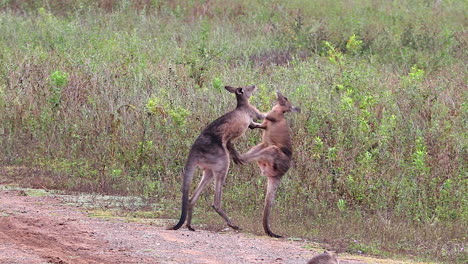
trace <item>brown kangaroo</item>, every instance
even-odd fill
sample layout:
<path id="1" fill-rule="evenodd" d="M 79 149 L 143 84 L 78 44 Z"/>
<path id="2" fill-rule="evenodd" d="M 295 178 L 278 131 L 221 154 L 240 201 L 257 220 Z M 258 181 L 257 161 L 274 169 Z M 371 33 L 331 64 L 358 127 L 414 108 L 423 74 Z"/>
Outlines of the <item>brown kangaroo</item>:
<path id="1" fill-rule="evenodd" d="M 339 264 L 339 261 L 335 252 L 325 251 L 324 253 L 314 256 L 313 258 L 309 260 L 307 264 Z"/>
<path id="2" fill-rule="evenodd" d="M 216 212 L 225 220 L 228 225 L 234 229 L 239 229 L 228 217 L 221 207 L 222 190 L 229 167 L 230 155 L 236 164 L 243 164 L 231 141 L 239 137 L 246 131 L 249 126 L 255 125 L 253 119 L 263 119 L 265 116 L 249 103 L 249 98 L 256 88 L 255 86 L 250 86 L 237 88 L 226 86 L 225 89 L 232 93 L 235 93 L 237 101 L 237 107 L 232 111 L 225 114 L 214 121 L 207 126 L 198 137 L 193 144 L 189 152 L 187 161 L 183 170 L 182 201 L 182 206 L 180 219 L 178 223 L 170 229 L 175 230 L 179 229 L 186 221 L 186 225 L 189 230 L 194 231 L 191 225 L 192 215 L 194 206 L 200 195 L 211 180 L 215 179 L 215 193 L 213 207 Z M 189 191 L 193 176 L 196 167 L 203 169 L 203 176 L 191 199 L 189 199 Z"/>
<path id="3" fill-rule="evenodd" d="M 269 236 L 279 238 L 280 236 L 272 232 L 269 227 L 269 218 L 272 205 L 275 198 L 275 195 L 282 176 L 287 172 L 290 167 L 290 163 L 292 156 L 292 144 L 288 125 L 284 115 L 287 112 L 300 112 L 300 108 L 294 107 L 279 91 L 277 94 L 277 104 L 267 114 L 262 124 L 253 123 L 248 127 L 266 129 L 263 133 L 262 142 L 251 149 L 240 157 L 242 161 L 247 162 L 257 161 L 262 174 L 266 176 L 268 180 L 267 185 L 267 191 L 265 199 L 263 218 L 263 226 L 265 231 Z"/>

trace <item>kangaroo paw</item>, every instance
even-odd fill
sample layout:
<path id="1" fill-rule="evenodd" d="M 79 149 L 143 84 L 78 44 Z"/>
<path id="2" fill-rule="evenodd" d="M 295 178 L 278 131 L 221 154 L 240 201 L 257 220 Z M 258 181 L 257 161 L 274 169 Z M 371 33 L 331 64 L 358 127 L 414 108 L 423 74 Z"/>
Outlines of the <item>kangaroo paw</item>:
<path id="1" fill-rule="evenodd" d="M 188 230 L 193 231 L 195 231 L 195 229 L 193 228 L 189 225 L 187 226 Z"/>

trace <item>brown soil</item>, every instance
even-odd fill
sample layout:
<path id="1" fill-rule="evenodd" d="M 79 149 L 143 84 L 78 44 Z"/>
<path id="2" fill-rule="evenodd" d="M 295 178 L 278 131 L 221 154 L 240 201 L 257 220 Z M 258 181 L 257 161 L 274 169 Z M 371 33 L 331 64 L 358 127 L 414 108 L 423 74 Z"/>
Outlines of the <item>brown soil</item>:
<path id="1" fill-rule="evenodd" d="M 40 264 L 44 263 L 69 264 L 94 263 L 302 263 L 306 263 L 316 252 L 304 248 L 305 242 L 254 236 L 230 231 L 226 233 L 203 231 L 192 232 L 187 230 L 170 231 L 153 225 L 142 223 L 131 223 L 121 220 L 108 220 L 90 217 L 86 210 L 75 205 L 65 204 L 63 195 L 54 195 L 37 197 L 25 195 L 23 190 L 0 190 L 0 263 Z M 353 260 L 349 257 L 342 256 L 342 263 L 378 263 Z"/>

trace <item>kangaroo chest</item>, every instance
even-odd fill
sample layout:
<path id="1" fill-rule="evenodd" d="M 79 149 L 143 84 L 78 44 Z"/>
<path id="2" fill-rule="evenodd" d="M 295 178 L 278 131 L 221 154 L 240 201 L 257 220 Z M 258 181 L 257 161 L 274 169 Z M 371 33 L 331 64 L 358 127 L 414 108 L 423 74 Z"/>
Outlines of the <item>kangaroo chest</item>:
<path id="1" fill-rule="evenodd" d="M 224 123 L 222 127 L 221 128 L 223 136 L 224 142 L 234 139 L 241 136 L 245 131 L 248 127 L 251 122 L 252 122 L 252 118 L 248 112 L 242 111 L 237 111 L 239 112 L 234 112 L 230 118 L 229 122 Z"/>
<path id="2" fill-rule="evenodd" d="M 275 122 L 268 121 L 267 127 L 263 134 L 262 141 L 265 144 L 270 145 L 268 146 L 274 145 L 280 147 L 285 146 L 289 146 L 291 145 L 291 141 L 288 127 L 285 121 Z"/>

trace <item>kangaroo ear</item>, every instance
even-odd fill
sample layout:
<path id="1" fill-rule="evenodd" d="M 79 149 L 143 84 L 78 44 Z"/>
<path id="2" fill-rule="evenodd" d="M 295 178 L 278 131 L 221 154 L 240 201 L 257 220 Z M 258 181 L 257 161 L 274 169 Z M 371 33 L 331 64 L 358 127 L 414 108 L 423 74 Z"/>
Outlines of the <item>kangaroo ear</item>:
<path id="1" fill-rule="evenodd" d="M 244 95 L 244 89 L 243 88 L 239 88 L 236 90 L 236 94 L 242 95 L 243 93 Z"/>
<path id="2" fill-rule="evenodd" d="M 225 86 L 224 88 L 231 93 L 235 93 L 236 92 L 236 88 L 231 86 Z"/>
<path id="3" fill-rule="evenodd" d="M 287 101 L 283 95 L 279 92 L 277 92 L 277 99 L 278 103 L 280 103 L 282 105 L 286 103 Z"/>

